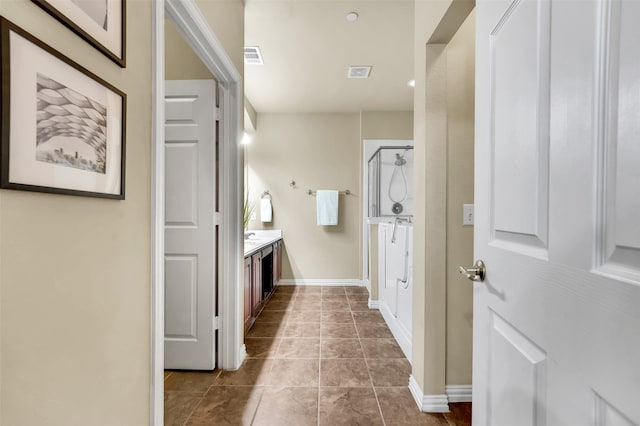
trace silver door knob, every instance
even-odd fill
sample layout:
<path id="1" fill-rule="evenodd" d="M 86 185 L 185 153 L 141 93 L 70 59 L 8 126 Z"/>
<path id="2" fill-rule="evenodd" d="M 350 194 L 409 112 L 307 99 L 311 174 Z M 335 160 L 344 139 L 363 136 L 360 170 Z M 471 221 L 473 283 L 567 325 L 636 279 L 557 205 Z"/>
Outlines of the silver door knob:
<path id="1" fill-rule="evenodd" d="M 459 272 L 464 275 L 470 280 L 480 282 L 484 281 L 486 274 L 486 270 L 484 262 L 481 260 L 477 260 L 472 268 L 467 268 L 459 265 Z"/>

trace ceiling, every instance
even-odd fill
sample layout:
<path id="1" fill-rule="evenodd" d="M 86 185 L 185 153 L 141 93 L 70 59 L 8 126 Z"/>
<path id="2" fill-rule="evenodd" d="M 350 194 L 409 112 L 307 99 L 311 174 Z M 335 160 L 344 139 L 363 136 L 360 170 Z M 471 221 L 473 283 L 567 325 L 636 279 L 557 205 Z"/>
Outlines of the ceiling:
<path id="1" fill-rule="evenodd" d="M 404 111 L 413 109 L 413 89 L 406 84 L 413 79 L 414 0 L 367 0 L 345 1 L 323 0 L 247 0 L 245 10 L 245 46 L 260 46 L 265 65 L 245 65 L 245 94 L 257 112 L 347 112 L 370 111 Z M 369 79 L 347 79 L 347 68 L 352 65 L 369 65 L 373 67 Z M 359 13 L 359 19 L 353 23 L 346 21 L 346 14 L 353 11 Z"/>

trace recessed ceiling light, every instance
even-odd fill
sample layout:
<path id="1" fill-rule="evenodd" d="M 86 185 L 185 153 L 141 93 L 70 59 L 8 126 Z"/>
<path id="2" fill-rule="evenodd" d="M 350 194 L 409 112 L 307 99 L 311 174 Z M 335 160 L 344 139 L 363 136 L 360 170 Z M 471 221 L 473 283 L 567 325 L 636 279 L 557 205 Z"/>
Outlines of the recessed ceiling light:
<path id="1" fill-rule="evenodd" d="M 354 12 L 348 12 L 346 16 L 346 20 L 351 23 L 357 21 L 359 16 L 358 13 Z"/>
<path id="2" fill-rule="evenodd" d="M 407 86 L 414 87 L 415 87 L 415 80 L 410 80 L 407 84 L 409 85 Z"/>

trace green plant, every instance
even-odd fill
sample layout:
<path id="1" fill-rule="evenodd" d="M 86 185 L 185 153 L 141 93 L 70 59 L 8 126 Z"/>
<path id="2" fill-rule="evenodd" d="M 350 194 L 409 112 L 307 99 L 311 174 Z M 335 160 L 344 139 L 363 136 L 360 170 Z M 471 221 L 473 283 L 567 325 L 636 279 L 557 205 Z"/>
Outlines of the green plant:
<path id="1" fill-rule="evenodd" d="M 249 221 L 254 209 L 254 203 L 250 202 L 249 199 L 249 191 L 247 190 L 245 197 L 243 209 L 243 229 L 247 230 Z"/>

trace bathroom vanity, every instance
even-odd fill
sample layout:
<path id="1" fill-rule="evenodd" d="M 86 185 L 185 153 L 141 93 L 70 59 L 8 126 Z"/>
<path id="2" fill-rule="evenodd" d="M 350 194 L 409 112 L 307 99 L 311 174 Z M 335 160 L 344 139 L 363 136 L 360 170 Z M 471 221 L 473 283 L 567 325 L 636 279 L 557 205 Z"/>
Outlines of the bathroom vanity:
<path id="1" fill-rule="evenodd" d="M 281 278 L 282 272 L 282 231 L 248 231 L 247 235 L 251 234 L 244 242 L 244 322 L 245 332 L 251 327 L 262 310 L 265 303 L 271 297 Z"/>

